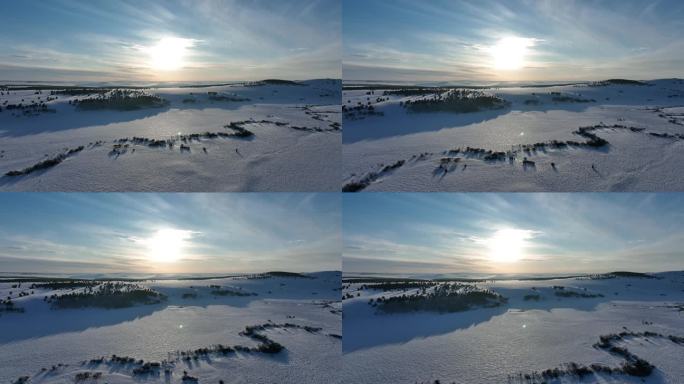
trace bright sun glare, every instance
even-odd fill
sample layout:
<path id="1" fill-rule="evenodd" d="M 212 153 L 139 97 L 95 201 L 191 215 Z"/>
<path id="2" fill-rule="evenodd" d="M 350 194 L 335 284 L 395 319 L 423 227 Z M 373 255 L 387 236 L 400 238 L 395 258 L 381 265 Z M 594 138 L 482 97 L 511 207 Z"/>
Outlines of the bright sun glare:
<path id="1" fill-rule="evenodd" d="M 188 231 L 172 229 L 160 229 L 150 238 L 145 241 L 148 249 L 148 256 L 150 260 L 154 262 L 171 263 L 176 261 L 181 258 L 187 241 L 191 236 L 190 232 Z"/>
<path id="2" fill-rule="evenodd" d="M 490 48 L 490 52 L 492 56 L 494 68 L 501 70 L 517 70 L 522 68 L 525 66 L 525 62 L 529 47 L 533 46 L 533 39 L 515 37 L 503 37 L 495 45 Z"/>
<path id="3" fill-rule="evenodd" d="M 187 55 L 187 50 L 193 45 L 192 40 L 180 38 L 167 37 L 162 39 L 155 45 L 149 48 L 148 51 L 150 58 L 150 66 L 154 69 L 164 71 L 172 71 L 180 69 L 185 65 L 185 59 Z"/>
<path id="4" fill-rule="evenodd" d="M 493 262 L 506 263 L 511 263 L 520 260 L 524 255 L 524 251 L 527 245 L 527 241 L 533 237 L 532 231 L 515 229 L 500 229 L 486 242 L 489 249 L 489 257 Z"/>

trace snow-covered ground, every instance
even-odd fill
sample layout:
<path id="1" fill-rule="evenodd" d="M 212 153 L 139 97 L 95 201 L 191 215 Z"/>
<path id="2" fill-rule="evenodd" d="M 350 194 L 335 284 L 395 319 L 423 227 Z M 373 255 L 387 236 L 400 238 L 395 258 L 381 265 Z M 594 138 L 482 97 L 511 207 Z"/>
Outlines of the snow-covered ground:
<path id="1" fill-rule="evenodd" d="M 428 312 L 384 313 L 379 306 L 369 305 L 369 299 L 419 293 L 420 289 L 394 290 L 360 289 L 363 283 L 343 283 L 344 339 L 343 382 L 364 383 L 433 383 L 436 379 L 443 383 L 539 383 L 543 380 L 525 380 L 524 375 L 555 368 L 564 369 L 571 363 L 587 366 L 594 364 L 615 368 L 626 362 L 623 357 L 596 346 L 602 336 L 624 332 L 634 333 L 653 332 L 662 336 L 647 337 L 628 335 L 610 345 L 623 348 L 654 365 L 654 371 L 644 379 L 622 374 L 587 374 L 582 381 L 574 374 L 545 382 L 590 383 L 680 383 L 684 373 L 681 358 L 684 354 L 684 338 L 675 343 L 666 336 L 684 337 L 684 272 L 666 272 L 653 275 L 657 278 L 619 277 L 607 279 L 560 278 L 549 280 L 499 280 L 471 283 L 483 289 L 489 289 L 509 299 L 507 303 L 497 307 L 485 308 L 475 307 L 466 311 L 447 313 Z"/>
<path id="2" fill-rule="evenodd" d="M 468 113 L 428 112 L 409 112 L 399 103 L 431 96 L 413 95 L 385 95 L 383 89 L 351 89 L 343 91 L 343 107 L 350 108 L 371 104 L 373 111 L 343 113 L 343 184 L 352 190 L 381 191 L 680 191 L 684 188 L 680 165 L 684 164 L 684 80 L 665 79 L 645 82 L 647 85 L 609 84 L 601 86 L 586 84 L 483 89 L 485 93 L 505 99 L 510 104 L 504 108 Z M 590 132 L 607 141 L 607 145 L 596 147 L 577 145 L 558 147 L 549 145 L 552 141 L 585 143 L 588 137 L 576 134 L 580 127 L 593 127 Z M 505 153 L 499 160 L 485 159 L 488 151 Z M 524 147 L 536 143 L 545 143 L 537 148 Z M 468 147 L 485 151 L 466 151 Z"/>
<path id="3" fill-rule="evenodd" d="M 80 309 L 52 309 L 43 297 L 73 291 L 30 288 L 31 283 L 25 282 L 19 287 L 11 288 L 18 283 L 0 283 L 0 295 L 5 299 L 11 295 L 15 307 L 23 308 L 23 313 L 0 313 L 0 383 L 12 383 L 25 375 L 29 383 L 123 383 L 144 382 L 189 383 L 192 376 L 200 383 L 256 383 L 340 383 L 341 357 L 341 334 L 340 271 L 306 274 L 315 278 L 276 277 L 249 279 L 236 277 L 204 280 L 161 280 L 136 282 L 168 296 L 162 304 L 142 305 L 117 309 L 84 308 Z M 284 350 L 273 354 L 240 351 L 199 353 L 185 359 L 181 352 L 213 347 L 218 344 L 229 346 L 259 347 L 259 339 L 242 334 L 246 326 L 267 325 L 259 334 L 283 346 Z M 134 373 L 135 369 L 143 367 L 145 362 L 155 362 L 161 365 L 146 374 Z M 216 288 L 255 295 L 243 296 L 215 295 Z M 124 363 L 112 361 L 112 355 L 133 357 L 136 362 Z"/>
<path id="4" fill-rule="evenodd" d="M 310 80 L 297 85 L 272 83 L 256 86 L 241 84 L 213 86 L 145 89 L 146 94 L 159 96 L 169 103 L 163 106 L 128 111 L 106 110 L 83 110 L 70 103 L 96 95 L 51 95 L 51 90 L 28 90 L 0 89 L 0 176 L 0 190 L 21 191 L 338 191 L 340 183 L 341 144 L 340 109 L 341 82 L 337 80 Z M 224 126 L 241 121 L 241 127 L 253 133 L 252 137 L 201 137 L 186 141 L 180 139 L 185 135 L 210 133 L 230 134 L 235 132 Z M 20 176 L 7 176 L 8 172 L 24 170 L 42 162 L 65 154 L 82 146 L 82 150 L 66 155 L 61 163 Z M 117 140 L 133 137 L 173 141 L 173 146 L 154 147 L 144 144 L 125 143 L 116 149 Z M 46 107 L 33 110 L 7 109 L 11 105 L 29 105 L 33 103 Z"/>

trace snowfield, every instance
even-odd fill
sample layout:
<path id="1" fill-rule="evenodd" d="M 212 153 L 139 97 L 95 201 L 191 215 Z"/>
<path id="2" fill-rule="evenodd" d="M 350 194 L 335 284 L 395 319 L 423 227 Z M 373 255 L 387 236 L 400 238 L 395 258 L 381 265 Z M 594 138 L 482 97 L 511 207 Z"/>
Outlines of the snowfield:
<path id="1" fill-rule="evenodd" d="M 451 88 L 435 88 L 431 90 L 419 87 L 348 86 L 343 92 L 343 187 L 345 191 L 668 191 L 681 191 L 684 187 L 680 166 L 684 163 L 684 79 L 665 79 L 636 83 L 618 81 L 548 86 L 531 85 L 522 87 L 473 89 L 467 91 L 502 99 L 502 103 L 480 103 L 488 107 L 444 112 L 445 104 L 429 103 L 422 109 L 415 102 L 440 97 L 443 102 Z"/>
<path id="2" fill-rule="evenodd" d="M 98 98 L 109 98 L 122 89 L 69 87 L 40 85 L 0 87 L 0 190 L 15 191 L 339 191 L 340 177 L 341 116 L 340 111 L 341 81 L 324 79 L 299 82 L 270 81 L 209 86 L 197 85 L 169 88 L 123 89 L 147 99 L 135 105 L 108 105 L 96 102 Z"/>
<path id="3" fill-rule="evenodd" d="M 491 280 L 475 282 L 455 282 L 431 281 L 432 287 L 378 288 L 378 281 L 363 281 L 347 276 L 343 281 L 344 340 L 343 345 L 343 382 L 370 383 L 476 383 L 680 383 L 684 373 L 680 357 L 684 355 L 684 272 L 653 273 L 653 278 L 609 275 L 586 277 L 553 278 L 548 280 Z M 468 309 L 452 311 L 422 310 L 405 312 L 387 311 L 381 303 L 393 297 L 411 296 L 430 297 L 436 288 L 446 285 L 473 286 L 482 291 L 491 291 L 506 298 L 501 305 L 479 305 L 475 303 Z"/>
<path id="4" fill-rule="evenodd" d="M 160 280 L 119 283 L 153 290 L 166 297 L 162 302 L 110 309 L 91 307 L 72 309 L 59 308 L 53 296 L 88 292 L 87 287 L 45 288 L 30 282 L 0 282 L 0 293 L 5 301 L 10 295 L 14 311 L 0 311 L 0 383 L 133 383 L 137 382 L 194 383 L 338 383 L 341 366 L 341 334 L 340 272 L 319 272 L 297 277 L 274 275 L 239 276 L 197 280 Z"/>

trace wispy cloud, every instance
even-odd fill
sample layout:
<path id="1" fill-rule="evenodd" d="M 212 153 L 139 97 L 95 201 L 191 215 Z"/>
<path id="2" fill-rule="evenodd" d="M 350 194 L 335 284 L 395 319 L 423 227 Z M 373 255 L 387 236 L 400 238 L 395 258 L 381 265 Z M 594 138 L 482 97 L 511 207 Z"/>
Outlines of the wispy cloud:
<path id="1" fill-rule="evenodd" d="M 626 77 L 644 79 L 680 76 L 683 60 L 681 33 L 683 26 L 684 4 L 677 1 L 644 1 L 600 2 L 539 0 L 458 2 L 437 0 L 428 2 L 374 0 L 368 1 L 351 0 L 344 3 L 344 77 L 348 79 L 398 80 L 590 80 L 611 77 Z M 491 49 L 504 39 L 524 39 L 532 44 L 527 45 L 524 67 L 514 70 L 495 65 L 498 59 Z M 368 15 L 384 15 L 371 21 Z"/>
<path id="2" fill-rule="evenodd" d="M 247 80 L 275 77 L 298 79 L 321 77 L 341 77 L 341 4 L 332 0 L 296 0 L 280 3 L 255 1 L 211 0 L 129 1 L 39 0 L 30 2 L 18 2 L 6 5 L 0 17 L 4 32 L 0 37 L 0 79 L 7 80 L 158 80 L 188 81 L 211 80 Z M 167 39 L 186 41 L 184 63 L 180 68 L 165 68 L 155 64 L 154 48 Z"/>
<path id="3" fill-rule="evenodd" d="M 11 269 L 3 265 L 3 271 L 36 271 L 46 266 L 34 260 L 46 260 L 52 266 L 64 263 L 60 270 L 69 270 L 74 263 L 97 264 L 108 270 L 147 272 L 208 272 L 259 271 L 277 269 L 309 271 L 340 268 L 339 197 L 333 195 L 275 194 L 29 194 L 9 194 L 0 203 L 0 226 L 0 256 L 13 260 Z"/>
<path id="4" fill-rule="evenodd" d="M 425 271 L 428 266 L 441 266 L 435 272 L 524 272 L 529 273 L 566 272 L 597 272 L 624 269 L 647 271 L 684 269 L 684 254 L 679 250 L 684 239 L 677 223 L 684 219 L 681 196 L 670 194 L 622 194 L 618 196 L 573 193 L 568 194 L 410 194 L 375 196 L 345 196 L 344 235 L 344 260 L 353 259 L 351 272 L 409 272 L 414 265 Z M 376 269 L 382 265 L 392 269 Z"/>

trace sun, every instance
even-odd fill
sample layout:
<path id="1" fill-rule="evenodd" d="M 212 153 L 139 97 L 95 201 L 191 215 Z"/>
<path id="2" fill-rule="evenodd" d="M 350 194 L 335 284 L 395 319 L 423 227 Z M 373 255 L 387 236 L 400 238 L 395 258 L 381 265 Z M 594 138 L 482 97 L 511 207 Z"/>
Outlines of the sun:
<path id="1" fill-rule="evenodd" d="M 173 37 L 167 37 L 162 39 L 155 45 L 149 48 L 148 51 L 150 62 L 150 67 L 153 69 L 163 71 L 173 71 L 178 70 L 184 67 L 188 48 L 193 47 L 193 40 Z"/>
<path id="2" fill-rule="evenodd" d="M 525 66 L 525 61 L 528 54 L 528 48 L 534 45 L 534 39 L 515 37 L 503 37 L 493 46 L 489 50 L 492 56 L 493 64 L 493 68 L 501 70 L 519 70 Z"/>
<path id="3" fill-rule="evenodd" d="M 191 237 L 191 233 L 188 231 L 173 229 L 160 229 L 151 237 L 145 241 L 148 249 L 147 255 L 150 261 L 160 263 L 172 263 L 177 261 L 183 256 L 183 252 L 186 245 L 187 240 Z"/>
<path id="4" fill-rule="evenodd" d="M 489 257 L 491 261 L 499 263 L 511 263 L 519 261 L 523 256 L 529 239 L 533 238 L 533 233 L 527 230 L 511 229 L 500 229 L 494 233 L 492 237 L 488 239 L 486 243 L 489 250 Z"/>

